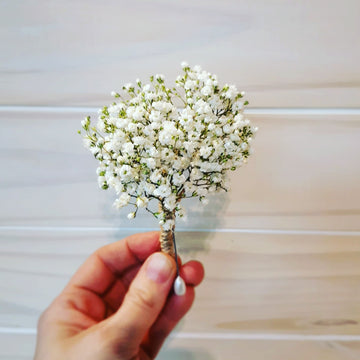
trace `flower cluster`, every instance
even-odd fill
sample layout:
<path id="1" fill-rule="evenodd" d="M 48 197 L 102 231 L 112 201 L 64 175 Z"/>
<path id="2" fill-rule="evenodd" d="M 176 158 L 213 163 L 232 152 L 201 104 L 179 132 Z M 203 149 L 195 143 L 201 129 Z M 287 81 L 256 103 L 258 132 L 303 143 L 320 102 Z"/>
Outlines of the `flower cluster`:
<path id="1" fill-rule="evenodd" d="M 121 93 L 112 93 L 116 100 L 109 106 L 105 106 L 100 110 L 96 127 L 92 127 L 90 117 L 82 121 L 85 145 L 100 163 L 97 170 L 99 186 L 104 189 L 113 188 L 118 196 L 113 205 L 119 209 L 129 204 L 134 205 L 134 211 L 129 213 L 128 218 L 135 217 L 139 208 L 144 208 L 158 218 L 162 226 L 166 229 L 173 228 L 175 216 L 183 217 L 184 211 L 179 202 L 184 198 L 198 197 L 204 203 L 208 194 L 227 189 L 226 182 L 226 174 L 228 170 L 233 170 L 245 163 L 251 152 L 251 143 L 257 128 L 251 126 L 250 121 L 244 117 L 243 110 L 248 102 L 243 100 L 244 93 L 238 91 L 234 85 L 219 86 L 216 76 L 202 70 L 200 66 L 191 67 L 186 63 L 182 63 L 183 72 L 176 80 L 176 88 L 167 88 L 163 75 L 150 76 L 150 84 L 142 84 L 141 80 L 136 80 L 136 84 L 125 84 Z M 154 199 L 160 203 L 159 210 L 152 210 L 149 203 Z"/>

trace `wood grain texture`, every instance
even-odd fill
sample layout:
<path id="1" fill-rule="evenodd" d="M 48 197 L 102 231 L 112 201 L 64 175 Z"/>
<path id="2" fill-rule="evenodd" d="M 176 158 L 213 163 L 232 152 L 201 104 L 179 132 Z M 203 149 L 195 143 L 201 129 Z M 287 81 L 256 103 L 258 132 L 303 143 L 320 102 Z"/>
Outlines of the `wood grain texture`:
<path id="1" fill-rule="evenodd" d="M 199 63 L 209 71 L 218 74 L 221 81 L 236 84 L 240 88 L 249 92 L 250 103 L 254 106 L 281 107 L 285 106 L 306 107 L 360 107 L 360 73 L 358 69 L 360 50 L 356 45 L 358 41 L 360 4 L 357 0 L 332 1 L 318 0 L 297 2 L 273 0 L 228 0 L 219 2 L 215 0 L 181 1 L 154 0 L 150 2 L 123 0 L 111 0 L 104 4 L 94 0 L 56 2 L 43 0 L 22 2 L 4 0 L 0 17 L 2 50 L 0 72 L 3 79 L 0 83 L 0 103 L 26 105 L 99 105 L 106 101 L 110 91 L 119 89 L 121 84 L 157 73 L 164 73 L 170 81 L 178 74 L 180 61 L 186 60 L 193 64 Z"/>
<path id="2" fill-rule="evenodd" d="M 360 151 L 360 128 L 359 115 L 301 115 L 284 116 L 265 115 L 251 117 L 260 130 L 254 142 L 255 153 L 246 166 L 233 173 L 231 191 L 227 194 L 217 194 L 203 211 L 198 200 L 183 202 L 188 211 L 188 223 L 178 222 L 178 229 L 240 229 L 359 230 L 360 218 L 360 169 L 357 155 Z M 112 191 L 99 191 L 95 171 L 98 164 L 89 152 L 82 147 L 82 140 L 76 132 L 85 113 L 19 112 L 2 112 L 0 120 L 0 163 L 2 174 L 0 178 L 0 196 L 2 203 L 0 210 L 0 225 L 5 226 L 101 226 L 139 228 L 158 228 L 156 220 L 144 212 L 139 212 L 138 218 L 133 221 L 127 220 L 126 215 L 130 207 L 119 213 L 111 206 L 116 196 Z"/>
<path id="3" fill-rule="evenodd" d="M 206 270 L 205 282 L 199 287 L 194 307 L 178 329 L 180 333 L 260 334 L 347 335 L 360 335 L 360 294 L 358 285 L 360 278 L 360 236 L 343 236 L 268 235 L 225 233 L 179 233 L 177 237 L 181 255 L 185 261 L 195 258 L 203 262 Z M 63 288 L 71 276 L 89 254 L 99 247 L 131 234 L 127 231 L 117 233 L 110 231 L 98 233 L 91 231 L 72 233 L 48 231 L 35 232 L 23 231 L 0 231 L 0 282 L 1 286 L 0 297 L 1 305 L 0 328 L 35 328 L 38 315 Z"/>
<path id="4" fill-rule="evenodd" d="M 269 360 L 289 359 L 294 360 L 351 360 L 358 359 L 360 355 L 360 342 L 313 341 L 282 341 L 260 340 L 244 341 L 240 340 L 192 339 L 181 339 L 173 338 L 168 340 L 156 360 L 220 360 L 227 359 L 250 360 L 262 360 L 265 358 Z M 0 346 L 2 350 L 0 357 L 1 360 L 31 360 L 35 347 L 35 335 L 15 335 L 11 334 L 7 335 L 0 334 Z"/>
<path id="5" fill-rule="evenodd" d="M 133 233 L 158 226 L 156 221 L 142 212 L 132 223 L 126 219 L 127 208 L 119 214 L 111 207 L 115 194 L 98 190 L 95 173 L 96 163 L 82 146 L 77 131 L 86 112 L 81 106 L 100 106 L 112 101 L 108 94 L 130 81 L 161 72 L 172 82 L 180 70 L 180 62 L 186 60 L 216 74 L 222 83 L 235 83 L 239 89 L 247 91 L 250 103 L 259 113 L 249 117 L 260 127 L 253 157 L 246 167 L 233 174 L 231 193 L 215 196 L 202 212 L 197 201 L 184 202 L 189 218 L 187 223 L 177 222 L 177 238 L 183 260 L 198 259 L 205 264 L 206 279 L 198 289 L 195 305 L 166 344 L 158 359 L 221 360 L 225 359 L 268 360 L 351 360 L 360 358 L 360 206 L 360 100 L 360 49 L 358 45 L 360 2 L 355 0 L 333 1 L 318 0 L 297 2 L 274 0 L 213 0 L 183 1 L 153 0 L 149 2 L 124 0 L 34 1 L 2 0 L 0 16 L 0 39 L 2 46 L 0 63 L 0 360 L 31 360 L 36 346 L 34 332 L 39 315 L 62 289 L 79 265 L 97 248 Z M 308 113 L 303 109 L 326 108 L 323 112 Z M 24 105 L 39 106 L 28 110 Z M 7 110 L 3 105 L 16 105 Z M 279 108 L 276 115 L 271 108 Z"/>

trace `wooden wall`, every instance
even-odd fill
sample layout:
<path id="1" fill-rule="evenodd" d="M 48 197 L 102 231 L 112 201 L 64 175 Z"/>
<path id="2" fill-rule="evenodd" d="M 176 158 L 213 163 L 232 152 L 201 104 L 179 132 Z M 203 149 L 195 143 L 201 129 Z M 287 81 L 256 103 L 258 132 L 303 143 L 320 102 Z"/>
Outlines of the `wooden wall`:
<path id="1" fill-rule="evenodd" d="M 163 73 L 170 82 L 177 76 L 182 60 L 201 65 L 225 83 L 233 83 L 247 91 L 250 103 L 248 116 L 260 129 L 254 145 L 256 151 L 249 164 L 233 175 L 231 192 L 213 198 L 203 212 L 195 201 L 186 203 L 189 215 L 188 223 L 179 222 L 177 227 L 180 250 L 184 259 L 196 258 L 204 262 L 206 273 L 205 281 L 199 288 L 194 306 L 158 356 L 160 360 L 284 359 L 339 360 L 360 358 L 360 50 L 358 43 L 360 3 L 356 0 L 334 1 L 317 0 L 300 2 L 275 0 L 174 1 L 164 0 L 138 1 L 22 1 L 2 0 L 0 15 L 0 78 L 0 360 L 32 359 L 38 315 L 61 290 L 75 270 L 90 253 L 102 245 L 140 231 L 157 228 L 157 222 L 144 213 L 131 222 L 112 208 L 113 193 L 98 190 L 95 173 L 96 163 L 83 147 L 77 131 L 82 118 L 111 101 L 110 92 L 138 77 L 145 79 L 151 74 Z"/>

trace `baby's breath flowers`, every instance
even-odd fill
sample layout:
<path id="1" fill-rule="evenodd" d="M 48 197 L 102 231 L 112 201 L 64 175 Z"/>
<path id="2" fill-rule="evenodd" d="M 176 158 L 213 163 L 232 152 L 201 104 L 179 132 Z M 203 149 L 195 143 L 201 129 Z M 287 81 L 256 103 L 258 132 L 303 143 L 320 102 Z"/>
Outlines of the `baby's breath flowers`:
<path id="1" fill-rule="evenodd" d="M 244 100 L 244 93 L 238 91 L 234 85 L 219 86 L 216 76 L 202 70 L 200 66 L 191 67 L 186 63 L 182 63 L 183 72 L 176 80 L 176 87 L 168 88 L 163 75 L 151 76 L 148 85 L 137 79 L 135 84 L 125 84 L 121 93 L 113 92 L 114 102 L 100 110 L 96 127 L 92 126 L 90 116 L 82 121 L 85 145 L 99 162 L 99 166 L 97 170 L 99 186 L 103 189 L 113 188 L 117 195 L 114 205 L 118 209 L 130 204 L 134 209 L 128 214 L 128 218 L 134 218 L 140 208 L 144 208 L 159 220 L 161 228 L 161 249 L 174 256 L 175 251 L 173 238 L 176 216 L 184 218 L 185 212 L 179 201 L 185 198 L 198 197 L 202 203 L 206 203 L 208 194 L 227 190 L 227 171 L 234 170 L 246 162 L 251 152 L 252 139 L 257 130 L 244 116 L 243 111 L 248 102 Z M 155 210 L 150 204 L 157 200 L 159 207 Z"/>

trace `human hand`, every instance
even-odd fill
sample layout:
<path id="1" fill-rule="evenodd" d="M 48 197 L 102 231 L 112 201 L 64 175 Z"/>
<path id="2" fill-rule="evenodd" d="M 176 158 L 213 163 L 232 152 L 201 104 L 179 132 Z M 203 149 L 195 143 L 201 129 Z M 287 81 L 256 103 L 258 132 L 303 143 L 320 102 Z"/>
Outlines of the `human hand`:
<path id="1" fill-rule="evenodd" d="M 198 261 L 191 261 L 181 267 L 180 273 L 187 285 L 186 294 L 182 296 L 176 296 L 171 291 L 176 272 L 175 261 L 169 256 L 159 252 L 159 232 L 137 234 L 101 248 L 91 255 L 78 270 L 65 288 L 40 317 L 38 325 L 38 334 L 36 351 L 34 360 L 145 360 L 154 359 L 166 338 L 175 326 L 191 307 L 194 299 L 194 287 L 202 281 L 204 274 L 203 266 Z"/>

